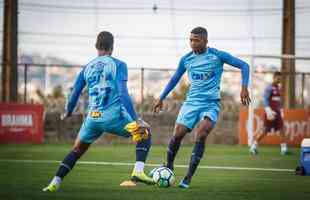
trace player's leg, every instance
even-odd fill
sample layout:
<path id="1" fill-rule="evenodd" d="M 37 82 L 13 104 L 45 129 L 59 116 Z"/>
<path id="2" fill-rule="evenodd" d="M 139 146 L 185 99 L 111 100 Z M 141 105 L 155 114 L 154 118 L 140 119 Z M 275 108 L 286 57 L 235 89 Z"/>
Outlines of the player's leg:
<path id="1" fill-rule="evenodd" d="M 201 159 L 203 156 L 205 149 L 205 142 L 207 138 L 207 137 L 212 130 L 216 123 L 217 122 L 220 109 L 220 101 L 211 101 L 206 103 L 204 106 L 199 107 L 199 116 L 198 118 L 200 122 L 199 123 L 195 130 L 195 143 L 190 160 L 189 167 L 186 175 L 181 181 L 179 185 L 179 187 L 184 188 L 188 188 L 194 174 L 199 164 Z"/>
<path id="2" fill-rule="evenodd" d="M 47 187 L 42 190 L 44 191 L 48 191 L 52 192 L 56 191 L 59 187 L 61 182 L 63 179 L 73 168 L 78 159 L 86 152 L 92 142 L 93 143 L 102 133 L 102 131 L 98 130 L 97 130 L 96 126 L 97 128 L 96 122 L 91 119 L 87 118 L 86 119 L 80 129 L 78 136 L 75 141 L 73 148 L 67 155 L 61 163 L 60 166 L 57 171 L 55 176 L 51 182 Z"/>
<path id="3" fill-rule="evenodd" d="M 267 133 L 271 131 L 271 130 L 274 126 L 274 121 L 268 120 L 265 115 L 264 122 L 264 124 L 263 131 L 260 133 L 255 134 L 253 139 L 253 143 L 251 145 L 249 150 L 251 154 L 256 155 L 258 154 L 258 145 L 263 138 L 267 135 Z"/>
<path id="4" fill-rule="evenodd" d="M 286 155 L 288 151 L 286 140 L 286 138 L 284 130 L 284 124 L 283 119 L 281 115 L 282 114 L 278 114 L 279 118 L 278 118 L 276 123 L 276 127 L 275 127 L 278 132 L 279 130 L 280 140 L 280 149 L 281 149 L 280 151 L 281 155 Z"/>
<path id="5" fill-rule="evenodd" d="M 172 170 L 173 172 L 174 166 L 174 161 L 181 144 L 182 141 L 185 135 L 191 131 L 195 126 L 199 117 L 199 110 L 197 107 L 184 103 L 181 108 L 178 115 L 175 126 L 173 136 L 170 140 L 168 145 L 167 152 L 167 161 L 166 166 Z"/>
<path id="6" fill-rule="evenodd" d="M 136 146 L 135 150 L 136 154 L 136 161 L 132 172 L 131 179 L 136 182 L 143 182 L 147 184 L 152 184 L 154 183 L 152 179 L 146 175 L 145 176 L 144 169 L 145 163 L 147 159 L 149 151 L 151 147 L 151 132 L 152 131 L 148 130 L 148 134 L 147 138 L 141 139 L 140 141 L 136 142 Z"/>
<path id="7" fill-rule="evenodd" d="M 265 126 L 263 132 L 255 134 L 253 138 L 253 142 L 250 147 L 250 150 L 249 150 L 251 154 L 255 155 L 258 154 L 258 145 L 261 140 L 267 135 L 267 131 L 268 132 L 266 127 Z"/>
<path id="8" fill-rule="evenodd" d="M 267 134 L 266 127 L 264 131 L 263 129 L 263 132 L 256 135 L 256 137 L 254 137 L 254 142 L 255 140 L 258 144 Z"/>
<path id="9" fill-rule="evenodd" d="M 176 124 L 175 127 L 173 135 L 169 142 L 167 152 L 167 161 L 166 166 L 173 171 L 174 169 L 174 161 L 178 151 L 181 144 L 182 140 L 187 133 L 191 131 L 190 129 L 185 126 L 181 124 Z"/>
<path id="10" fill-rule="evenodd" d="M 49 185 L 45 188 L 44 187 L 43 191 L 48 191 L 52 192 L 57 191 L 57 190 L 60 186 L 61 183 L 63 179 L 73 168 L 78 159 L 86 152 L 90 145 L 90 143 L 85 143 L 80 140 L 78 136 L 73 147 L 73 148 L 67 155 L 61 163 L 56 173 L 56 174 Z"/>
<path id="11" fill-rule="evenodd" d="M 199 164 L 201 159 L 203 156 L 205 149 L 205 142 L 207 138 L 207 137 L 213 128 L 215 123 L 207 117 L 205 119 L 201 121 L 195 131 L 195 144 L 192 153 L 187 173 L 183 180 L 181 181 L 179 186 L 182 188 L 186 188 L 188 187 L 195 172 Z"/>
<path id="12" fill-rule="evenodd" d="M 286 155 L 288 153 L 288 149 L 286 141 L 286 138 L 283 130 L 282 128 L 279 132 L 281 140 L 280 149 L 281 147 L 281 155 Z"/>
<path id="13" fill-rule="evenodd" d="M 144 174 L 144 169 L 145 163 L 147 159 L 149 151 L 151 147 L 151 132 L 150 128 L 144 128 L 148 126 L 142 123 L 142 121 L 138 122 L 139 121 L 133 121 L 127 111 L 122 110 L 122 117 L 113 123 L 113 124 L 110 128 L 109 132 L 113 133 L 119 136 L 126 137 L 131 137 L 136 143 L 135 154 L 136 152 L 136 160 L 131 176 L 132 181 L 137 182 L 142 182 L 148 184 L 154 184 L 153 179 Z"/>

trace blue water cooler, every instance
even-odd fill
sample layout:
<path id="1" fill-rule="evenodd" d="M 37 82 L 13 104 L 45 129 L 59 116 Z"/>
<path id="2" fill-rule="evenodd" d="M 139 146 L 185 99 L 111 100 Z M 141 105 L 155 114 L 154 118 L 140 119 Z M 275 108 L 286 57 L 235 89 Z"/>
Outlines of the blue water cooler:
<path id="1" fill-rule="evenodd" d="M 304 171 L 304 175 L 310 175 L 310 138 L 307 138 L 303 139 L 303 140 L 301 144 L 301 148 L 300 163 L 300 167 L 302 167 Z"/>

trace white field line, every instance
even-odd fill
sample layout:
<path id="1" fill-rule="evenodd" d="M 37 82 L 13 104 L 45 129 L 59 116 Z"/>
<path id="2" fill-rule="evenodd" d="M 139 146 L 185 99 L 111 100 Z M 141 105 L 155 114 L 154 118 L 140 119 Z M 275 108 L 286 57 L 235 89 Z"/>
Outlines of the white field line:
<path id="1" fill-rule="evenodd" d="M 205 169 L 209 169 L 230 170 L 239 170 L 258 171 L 262 171 L 281 172 L 291 172 L 295 171 L 292 169 L 262 168 L 241 167 L 225 166 L 208 166 L 202 165 L 197 168 Z M 62 161 L 52 160 L 28 160 L 8 159 L 0 159 L 0 163 L 21 163 L 40 164 L 59 163 Z M 119 162 L 105 162 L 99 161 L 101 162 L 91 161 L 78 161 L 77 164 L 88 165 L 101 165 L 122 166 L 133 166 L 134 164 L 135 163 Z M 186 168 L 189 166 L 187 165 L 175 165 L 176 168 Z M 152 166 L 156 167 L 161 165 L 159 164 L 146 164 L 146 166 Z"/>

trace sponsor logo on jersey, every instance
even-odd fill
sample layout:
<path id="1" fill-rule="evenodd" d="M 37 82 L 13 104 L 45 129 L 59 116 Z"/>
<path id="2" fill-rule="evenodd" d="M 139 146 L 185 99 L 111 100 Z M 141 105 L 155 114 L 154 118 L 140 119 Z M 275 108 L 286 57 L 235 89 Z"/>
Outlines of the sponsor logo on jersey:
<path id="1" fill-rule="evenodd" d="M 90 115 L 92 118 L 98 118 L 102 116 L 100 115 L 102 115 L 100 111 L 92 111 L 91 110 Z"/>
<path id="2" fill-rule="evenodd" d="M 203 73 L 196 73 L 194 72 L 191 74 L 192 80 L 206 80 L 212 77 L 213 76 L 213 72 L 211 71 Z"/>

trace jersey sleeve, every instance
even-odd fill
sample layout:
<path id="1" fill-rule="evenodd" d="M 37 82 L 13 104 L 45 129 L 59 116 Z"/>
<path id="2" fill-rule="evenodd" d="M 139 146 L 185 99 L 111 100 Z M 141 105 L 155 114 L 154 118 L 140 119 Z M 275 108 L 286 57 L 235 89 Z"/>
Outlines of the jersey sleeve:
<path id="1" fill-rule="evenodd" d="M 228 53 L 223 51 L 218 51 L 218 54 L 220 58 L 223 62 L 228 64 L 241 70 L 242 80 L 242 86 L 248 86 L 249 80 L 249 65 L 247 63 L 240 59 L 236 57 L 235 57 Z"/>
<path id="2" fill-rule="evenodd" d="M 127 66 L 125 63 L 121 63 L 117 68 L 116 79 L 118 89 L 121 101 L 127 111 L 134 121 L 135 120 L 137 119 L 137 115 L 134 108 L 132 100 L 129 95 L 128 90 L 127 84 L 128 78 L 128 71 Z"/>
<path id="3" fill-rule="evenodd" d="M 269 99 L 271 95 L 272 91 L 272 89 L 271 85 L 270 85 L 266 87 L 264 91 L 263 98 L 263 103 L 264 107 L 268 107 L 270 106 L 269 103 Z"/>
<path id="4" fill-rule="evenodd" d="M 117 68 L 116 79 L 119 80 L 127 81 L 128 79 L 128 69 L 126 63 L 121 62 Z"/>
<path id="5" fill-rule="evenodd" d="M 86 84 L 86 82 L 84 78 L 84 69 L 85 71 L 84 67 L 80 72 L 77 78 L 76 79 L 75 84 L 74 84 L 72 92 L 70 96 L 66 107 L 66 111 L 70 114 L 72 113 L 75 107 L 81 93 Z"/>
<path id="6" fill-rule="evenodd" d="M 166 97 L 176 85 L 179 81 L 184 73 L 185 73 L 186 69 L 184 63 L 184 59 L 182 58 L 179 63 L 178 67 L 176 71 L 166 86 L 163 92 L 161 93 L 160 98 L 162 100 L 164 100 Z"/>

